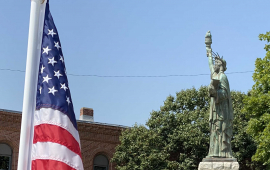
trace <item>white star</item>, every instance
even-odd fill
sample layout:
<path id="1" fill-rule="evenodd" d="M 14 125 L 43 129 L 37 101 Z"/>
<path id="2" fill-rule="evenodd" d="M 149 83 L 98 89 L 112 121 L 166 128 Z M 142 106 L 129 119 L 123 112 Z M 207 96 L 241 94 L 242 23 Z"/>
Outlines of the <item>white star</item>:
<path id="1" fill-rule="evenodd" d="M 40 85 L 39 92 L 40 90 L 40 95 L 41 93 L 42 87 Z"/>
<path id="2" fill-rule="evenodd" d="M 65 89 L 63 90 L 67 91 L 65 90 L 69 88 L 65 86 L 65 82 L 64 84 L 59 83 L 61 84 L 61 88 L 59 89 Z"/>
<path id="3" fill-rule="evenodd" d="M 54 29 L 50 30 L 48 28 L 48 35 L 51 35 L 53 37 L 56 33 L 52 30 Z"/>
<path id="4" fill-rule="evenodd" d="M 42 65 L 41 69 L 41 73 L 43 73 L 43 70 L 46 68 Z"/>
<path id="5" fill-rule="evenodd" d="M 64 59 L 63 56 L 60 55 L 60 59 L 58 59 L 62 61 L 62 63 L 64 63 Z"/>
<path id="6" fill-rule="evenodd" d="M 49 78 L 48 75 L 45 77 L 43 77 L 43 82 L 47 82 L 47 84 L 49 80 L 53 78 Z"/>
<path id="7" fill-rule="evenodd" d="M 50 57 L 49 59 L 48 57 L 49 61 L 48 63 L 53 65 L 54 67 L 54 63 L 57 63 L 58 62 L 54 60 L 54 57 L 50 59 Z"/>
<path id="8" fill-rule="evenodd" d="M 48 88 L 49 90 L 48 94 L 49 93 L 53 93 L 51 94 L 55 95 L 53 94 L 59 90 L 55 90 L 54 87 L 54 85 L 52 88 Z"/>
<path id="9" fill-rule="evenodd" d="M 59 44 L 59 42 L 54 42 L 55 44 L 54 48 L 55 46 L 59 51 L 59 47 L 60 49 L 61 47 Z"/>
<path id="10" fill-rule="evenodd" d="M 46 53 L 48 56 L 48 53 L 51 49 L 48 48 L 48 46 L 45 48 L 43 48 L 43 53 L 41 54 Z"/>
<path id="11" fill-rule="evenodd" d="M 68 99 L 66 101 L 68 102 L 68 106 L 71 102 L 69 97 L 65 97 Z"/>
<path id="12" fill-rule="evenodd" d="M 60 75 L 60 70 L 56 71 L 58 72 L 54 71 L 55 75 L 53 76 L 56 76 L 59 80 L 60 76 L 64 76 L 61 74 Z"/>

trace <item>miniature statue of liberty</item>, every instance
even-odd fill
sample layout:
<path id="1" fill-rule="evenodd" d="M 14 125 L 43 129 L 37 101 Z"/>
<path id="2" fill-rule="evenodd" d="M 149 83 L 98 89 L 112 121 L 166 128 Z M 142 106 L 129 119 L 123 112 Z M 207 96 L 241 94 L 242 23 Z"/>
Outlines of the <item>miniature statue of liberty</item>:
<path id="1" fill-rule="evenodd" d="M 205 41 L 209 66 L 211 73 L 211 82 L 209 86 L 209 94 L 211 99 L 210 106 L 210 116 L 209 120 L 210 128 L 210 139 L 209 152 L 207 158 L 213 158 L 211 157 L 220 158 L 233 158 L 231 148 L 232 129 L 233 113 L 231 96 L 229 84 L 227 77 L 224 73 L 226 70 L 226 61 L 217 54 L 213 53 L 211 47 L 212 39 L 210 31 L 208 31 L 205 37 Z M 214 62 L 212 56 L 214 56 Z"/>

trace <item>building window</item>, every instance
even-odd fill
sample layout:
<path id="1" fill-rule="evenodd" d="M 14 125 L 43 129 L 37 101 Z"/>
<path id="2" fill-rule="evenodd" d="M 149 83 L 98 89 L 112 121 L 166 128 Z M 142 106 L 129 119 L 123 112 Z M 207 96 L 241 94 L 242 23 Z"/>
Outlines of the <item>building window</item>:
<path id="1" fill-rule="evenodd" d="M 12 150 L 10 146 L 6 144 L 0 143 L 0 170 L 11 170 L 11 162 L 12 154 Z"/>
<path id="2" fill-rule="evenodd" d="M 94 159 L 94 170 L 110 170 L 108 169 L 109 165 L 108 167 L 109 162 L 106 156 L 102 155 L 97 155 Z"/>

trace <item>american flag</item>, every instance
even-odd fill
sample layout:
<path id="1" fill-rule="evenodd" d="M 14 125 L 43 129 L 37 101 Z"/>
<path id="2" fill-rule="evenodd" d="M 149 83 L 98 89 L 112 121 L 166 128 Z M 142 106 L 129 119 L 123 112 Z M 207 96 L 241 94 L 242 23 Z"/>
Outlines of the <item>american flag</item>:
<path id="1" fill-rule="evenodd" d="M 80 147 L 80 141 L 72 101 L 65 68 L 64 58 L 60 41 L 59 36 L 49 9 L 49 1 L 46 2 L 43 32 L 40 54 L 40 61 L 37 88 L 36 105 L 36 109 L 34 117 L 34 127 L 32 151 L 32 170 L 83 170 L 83 166 Z"/>

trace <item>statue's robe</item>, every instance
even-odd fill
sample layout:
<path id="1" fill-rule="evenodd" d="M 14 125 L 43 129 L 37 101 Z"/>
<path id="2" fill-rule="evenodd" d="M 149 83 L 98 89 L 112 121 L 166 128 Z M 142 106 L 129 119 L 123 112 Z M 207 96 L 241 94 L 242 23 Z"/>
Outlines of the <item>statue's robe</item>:
<path id="1" fill-rule="evenodd" d="M 211 97 L 210 110 L 210 117 L 209 121 L 210 125 L 210 141 L 209 152 L 207 157 L 224 157 L 231 158 L 232 156 L 231 146 L 232 130 L 233 113 L 231 96 L 230 91 L 229 83 L 226 75 L 222 72 L 221 72 L 214 78 L 220 80 L 220 82 L 218 86 L 217 93 L 216 97 Z"/>

